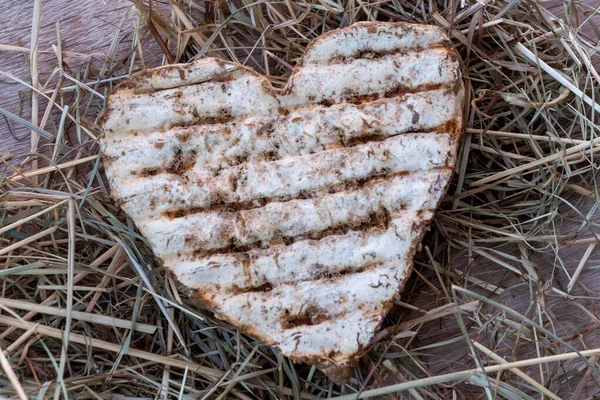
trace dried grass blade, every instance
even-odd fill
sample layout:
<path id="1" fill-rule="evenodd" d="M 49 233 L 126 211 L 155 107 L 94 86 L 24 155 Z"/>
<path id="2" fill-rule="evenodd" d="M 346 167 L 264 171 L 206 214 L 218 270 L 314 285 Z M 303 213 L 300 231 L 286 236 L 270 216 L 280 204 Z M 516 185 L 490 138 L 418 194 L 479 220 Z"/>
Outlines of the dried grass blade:
<path id="1" fill-rule="evenodd" d="M 16 340 L 8 347 L 6 349 L 6 353 L 8 354 L 14 351 L 22 345 L 31 335 L 35 333 L 35 330 L 39 324 L 36 324 L 30 328 L 25 332 Z"/>
<path id="2" fill-rule="evenodd" d="M 218 370 L 202 366 L 198 364 L 191 362 L 168 357 L 140 350 L 130 348 L 126 353 L 128 355 L 161 364 L 183 369 L 188 368 L 198 374 L 202 374 L 211 379 L 217 379 L 222 376 L 222 372 Z M 118 353 L 121 349 L 120 345 L 78 334 L 72 333 L 70 336 L 70 342 Z M 0 324 L 4 324 L 13 327 L 26 330 L 36 325 L 36 324 L 26 321 L 19 320 L 15 318 L 0 315 Z M 36 333 L 58 339 L 62 339 L 65 331 L 39 324 L 36 329 Z"/>
<path id="3" fill-rule="evenodd" d="M 34 170 L 18 174 L 7 178 L 7 180 L 14 182 L 22 179 L 32 177 L 46 173 L 76 166 L 87 162 L 94 161 L 98 158 L 98 155 L 91 156 L 85 157 L 78 159 L 51 166 L 39 168 Z"/>
<path id="4" fill-rule="evenodd" d="M 584 93 L 571 82 L 558 72 L 538 57 L 521 43 L 517 43 L 515 47 L 520 52 L 528 59 L 532 62 L 539 65 L 542 69 L 581 99 L 590 106 L 594 108 L 596 112 L 600 112 L 600 104 L 596 103 L 594 100 Z"/>
<path id="5" fill-rule="evenodd" d="M 514 373 L 535 388 L 541 393 L 545 395 L 554 400 L 561 400 L 561 398 L 557 396 L 542 385 L 526 374 L 520 370 L 516 368 L 511 368 L 510 371 Z M 473 346 L 492 359 L 500 364 L 507 364 L 508 362 L 504 359 L 496 354 L 491 350 L 479 343 L 473 340 Z"/>
<path id="6" fill-rule="evenodd" d="M 97 324 L 127 329 L 131 329 L 131 321 L 111 317 L 104 315 L 78 311 L 71 311 L 70 314 L 72 319 L 88 322 L 93 324 Z M 7 307 L 30 311 L 34 311 L 38 313 L 63 317 L 67 317 L 67 310 L 54 307 L 41 305 L 19 300 L 0 298 L 0 304 Z M 134 330 L 143 333 L 154 334 L 158 328 L 156 325 L 154 325 L 136 322 Z"/>
<path id="7" fill-rule="evenodd" d="M 30 70 L 32 86 L 37 89 L 39 88 L 38 57 L 39 38 L 41 19 L 41 14 L 42 0 L 34 0 L 34 5 L 32 15 L 32 20 L 30 54 Z M 38 113 L 39 101 L 37 92 L 33 91 L 31 95 L 31 125 L 38 128 Z M 31 142 L 30 153 L 37 153 L 39 140 L 39 129 L 31 129 Z M 31 163 L 32 169 L 37 169 L 38 161 L 35 158 Z M 32 183 L 37 184 L 37 178 L 34 178 Z"/>
<path id="8" fill-rule="evenodd" d="M 64 378 L 64 373 L 67 361 L 72 322 L 73 292 L 75 245 L 75 199 L 68 199 L 67 224 L 68 240 L 67 277 L 66 316 L 65 327 L 57 379 L 61 383 Z M 56 386 L 54 398 L 58 399 L 60 391 L 61 385 Z M 64 393 L 65 398 L 68 398 L 68 392 Z"/>
<path id="9" fill-rule="evenodd" d="M 91 263 L 90 264 L 91 267 L 98 267 L 108 259 L 114 255 L 119 248 L 118 244 L 113 246 L 113 247 L 109 249 Z M 41 304 L 46 304 L 51 302 L 55 300 L 58 294 L 54 293 L 47 297 Z M 88 275 L 87 273 L 76 275 L 73 280 L 73 284 L 76 284 Z M 14 328 L 10 328 L 3 332 L 0 336 L 0 340 L 4 339 L 14 331 Z M 34 311 L 31 311 L 21 318 L 25 321 L 34 317 L 38 313 Z"/>
<path id="10" fill-rule="evenodd" d="M 379 396 L 390 393 L 396 393 L 406 391 L 411 389 L 429 386 L 449 382 L 463 380 L 480 373 L 494 373 L 507 371 L 512 369 L 563 361 L 572 360 L 584 357 L 591 357 L 600 355 L 600 348 L 577 352 L 572 352 L 549 356 L 534 358 L 486 367 L 482 369 L 471 369 L 453 373 L 443 374 L 427 378 L 419 379 L 389 386 L 382 388 L 367 390 L 358 395 L 354 394 L 332 397 L 333 400 L 348 400 L 363 399 L 371 397 Z"/>
<path id="11" fill-rule="evenodd" d="M 0 365 L 4 371 L 9 381 L 12 385 L 17 395 L 20 400 L 27 400 L 28 398 L 19 380 L 11 366 L 3 350 L 0 347 Z"/>
<path id="12" fill-rule="evenodd" d="M 571 278 L 567 287 L 567 293 L 570 293 L 577 281 L 583 269 L 590 257 L 592 252 L 596 247 L 598 243 L 591 243 L 587 248 L 582 257 L 572 277 Z"/>
<path id="13" fill-rule="evenodd" d="M 121 263 L 125 260 L 125 252 L 120 247 L 113 259 L 109 265 L 104 276 L 100 282 L 97 287 L 103 289 L 107 286 L 111 279 L 111 275 L 114 274 L 119 267 Z M 97 302 L 101 298 L 102 293 L 97 291 L 89 302 L 85 310 L 88 314 L 92 312 Z"/>
<path id="14" fill-rule="evenodd" d="M 28 128 L 35 134 L 35 137 L 39 137 L 36 135 L 39 135 L 47 139 L 52 139 L 53 135 L 27 121 L 15 114 L 1 107 L 0 108 L 0 114 L 1 114 Z"/>
<path id="15" fill-rule="evenodd" d="M 479 186 L 490 182 L 521 173 L 544 164 L 552 162 L 567 156 L 595 146 L 600 143 L 600 137 L 571 147 L 560 153 L 556 153 L 526 164 L 500 172 L 476 181 L 471 184 L 471 186 Z"/>
<path id="16" fill-rule="evenodd" d="M 155 292 L 154 288 L 144 269 L 137 261 L 135 257 L 128 246 L 127 246 L 119 239 L 113 236 L 113 238 L 124 250 L 129 258 L 130 262 L 135 268 L 139 276 L 151 292 Z M 188 354 L 186 343 L 178 327 L 174 322 L 170 316 L 168 311 L 165 306 L 162 300 L 158 296 L 152 295 L 156 303 L 165 317 L 167 321 L 172 328 L 180 343 L 184 352 L 184 353 Z"/>
<path id="17" fill-rule="evenodd" d="M 536 329 L 548 336 L 548 337 L 553 338 L 558 342 L 576 354 L 579 354 L 582 359 L 584 357 L 583 353 L 579 351 L 574 347 L 557 336 L 552 332 L 527 318 L 516 311 L 504 305 L 466 289 L 453 285 L 452 288 L 453 292 L 459 292 L 465 295 L 486 303 L 502 311 L 516 319 L 522 324 L 532 329 Z M 584 360 L 589 367 L 594 370 L 595 373 L 600 374 L 600 372 L 586 360 Z"/>
<path id="18" fill-rule="evenodd" d="M 407 321 L 401 323 L 397 326 L 397 330 L 408 330 L 414 327 L 449 315 L 453 315 L 456 311 L 457 307 L 451 303 L 435 309 L 428 311 L 427 314 L 422 317 L 413 320 Z M 458 306 L 459 310 L 467 312 L 472 312 L 476 310 L 479 306 L 479 301 L 475 300 Z"/>
<path id="19" fill-rule="evenodd" d="M 40 238 L 48 235 L 53 233 L 57 231 L 58 227 L 53 227 L 40 232 L 20 241 L 13 244 L 0 249 L 0 255 L 3 255 L 28 244 L 36 241 Z"/>
<path id="20" fill-rule="evenodd" d="M 13 223 L 0 228 L 0 235 L 23 224 L 32 220 L 44 214 L 57 208 L 66 203 L 69 200 L 67 199 L 64 200 L 29 216 L 21 219 Z"/>

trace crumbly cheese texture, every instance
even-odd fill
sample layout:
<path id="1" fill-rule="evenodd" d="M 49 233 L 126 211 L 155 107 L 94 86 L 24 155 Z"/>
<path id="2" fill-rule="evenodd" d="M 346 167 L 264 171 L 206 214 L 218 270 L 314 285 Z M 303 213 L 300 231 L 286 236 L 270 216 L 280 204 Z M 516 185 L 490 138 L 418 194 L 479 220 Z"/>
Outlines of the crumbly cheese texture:
<path id="1" fill-rule="evenodd" d="M 167 66 L 141 72 L 117 88 L 109 97 L 103 124 L 102 153 L 112 193 L 151 245 L 155 254 L 197 300 L 214 311 L 215 315 L 273 346 L 292 359 L 319 365 L 338 383 L 347 379 L 349 367 L 369 344 L 412 270 L 412 259 L 451 178 L 462 133 L 463 86 L 457 56 L 444 32 L 436 27 L 398 23 L 361 23 L 326 34 L 310 44 L 284 90 L 274 89 L 264 77 L 243 66 L 209 58 L 187 64 Z"/>

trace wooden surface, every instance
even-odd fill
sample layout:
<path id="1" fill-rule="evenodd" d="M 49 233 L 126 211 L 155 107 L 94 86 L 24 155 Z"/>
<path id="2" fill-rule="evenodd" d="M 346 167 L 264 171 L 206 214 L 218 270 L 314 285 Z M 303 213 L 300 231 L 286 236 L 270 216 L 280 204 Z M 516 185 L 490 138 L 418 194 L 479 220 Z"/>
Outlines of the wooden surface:
<path id="1" fill-rule="evenodd" d="M 134 16 L 125 16 L 132 3 L 126 0 L 91 1 L 87 0 L 43 0 L 42 5 L 42 21 L 40 25 L 39 48 L 39 83 L 50 91 L 57 80 L 47 81 L 57 64 L 57 57 L 51 46 L 58 44 L 56 23 L 59 23 L 62 47 L 65 52 L 64 67 L 69 71 L 84 70 L 88 62 L 97 64 L 103 62 L 111 49 L 111 41 L 117 40 L 115 59 L 122 59 L 128 52 L 131 46 Z M 0 8 L 0 44 L 25 47 L 27 51 L 8 51 L 0 48 L 0 71 L 7 72 L 29 83 L 31 80 L 28 60 L 32 25 L 33 1 L 5 1 Z M 0 107 L 20 116 L 27 120 L 31 119 L 31 107 L 30 92 L 24 86 L 0 75 Z M 8 150 L 16 156 L 30 152 L 30 133 L 28 129 L 13 121 L 8 121 L 0 116 L 0 155 Z M 51 133 L 55 133 L 60 115 L 55 113 L 44 128 Z M 159 65 L 160 53 L 148 54 L 147 62 L 152 66 Z M 40 119 L 47 104 L 46 100 L 40 100 Z M 157 46 L 146 46 L 149 52 L 156 50 Z M 43 151 L 44 140 L 39 148 Z"/>
<path id="2" fill-rule="evenodd" d="M 120 57 L 126 54 L 131 45 L 131 32 L 133 28 L 134 17 L 122 18 L 131 4 L 128 0 L 91 1 L 87 0 L 48 0 L 43 2 L 43 18 L 39 46 L 40 50 L 51 51 L 51 45 L 56 43 L 56 22 L 60 23 L 63 50 L 85 56 L 69 55 L 65 57 L 65 64 L 74 70 L 90 62 L 89 51 L 100 54 L 92 60 L 104 59 L 114 37 L 119 42 L 116 48 Z M 548 291 L 546 287 L 539 287 L 537 293 L 530 293 L 528 287 L 517 287 L 493 299 L 525 314 L 532 303 L 532 296 L 545 301 L 555 323 L 546 327 L 556 331 L 558 336 L 579 335 L 579 348 L 600 347 L 600 331 L 596 328 L 600 322 L 595 313 L 596 298 L 600 292 L 600 276 L 594 268 L 585 268 L 578 280 L 586 286 L 578 285 L 573 292 L 583 297 L 573 300 L 565 300 Z M 0 44 L 29 47 L 33 1 L 4 1 L 0 15 Z M 13 122 L 0 118 L 0 157 L 10 151 L 14 156 L 13 163 L 30 150 L 30 133 L 27 129 Z M 511 252 L 557 287 L 567 290 L 568 278 L 553 257 L 538 254 L 530 249 L 524 254 L 515 248 Z M 30 120 L 30 92 L 21 86 L 0 75 L 0 107 Z M 433 372 L 455 371 L 472 367 L 471 359 L 462 346 L 449 345 L 430 351 L 444 356 L 433 359 L 430 367 Z M 470 268 L 471 274 L 489 282 L 497 282 L 505 287 L 518 284 L 520 280 L 507 274 L 506 270 L 483 258 L 478 258 Z M 30 82 L 28 55 L 18 51 L 0 50 L 0 71 L 8 72 L 25 81 Z M 559 250 L 566 263 L 564 268 L 572 274 L 588 245 L 563 247 Z M 40 54 L 40 83 L 45 83 L 56 64 L 56 54 Z M 429 340 L 427 334 L 419 335 L 423 345 L 445 340 L 439 337 L 439 329 L 431 325 Z M 159 64 L 160 54 L 156 46 L 149 46 L 150 55 L 147 60 L 150 66 Z M 52 133 L 56 131 L 59 115 L 53 114 L 45 128 Z M 600 265 L 600 257 L 595 249 L 588 266 Z M 585 393 L 585 397 L 599 391 L 599 386 L 590 379 L 590 391 Z M 459 329 L 455 326 L 448 326 L 444 332 L 456 334 Z M 557 230 L 566 231 L 573 227 L 566 223 Z M 595 38 L 588 24 L 585 28 L 590 38 Z M 450 325 L 455 324 L 453 317 L 443 321 Z M 40 107 L 42 113 L 47 103 L 42 101 Z M 429 306 L 436 305 L 433 294 Z M 537 372 L 527 371 L 538 380 Z M 506 318 L 505 314 L 499 313 L 498 318 Z M 598 0 L 587 0 L 589 5 Z M 557 9 L 561 8 L 561 2 L 557 2 Z"/>

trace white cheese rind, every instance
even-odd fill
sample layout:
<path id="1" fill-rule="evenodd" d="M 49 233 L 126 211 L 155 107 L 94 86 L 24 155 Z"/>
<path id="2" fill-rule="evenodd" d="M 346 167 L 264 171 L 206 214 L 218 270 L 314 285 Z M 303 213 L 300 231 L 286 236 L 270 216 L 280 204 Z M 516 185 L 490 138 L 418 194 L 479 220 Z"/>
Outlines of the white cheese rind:
<path id="1" fill-rule="evenodd" d="M 408 24 L 362 23 L 323 35 L 310 45 L 284 90 L 274 89 L 264 77 L 245 67 L 209 58 L 189 64 L 162 67 L 135 75 L 109 96 L 101 145 L 112 193 L 151 245 L 155 254 L 189 291 L 193 297 L 234 325 L 275 347 L 294 360 L 318 364 L 336 382 L 344 381 L 350 367 L 371 340 L 412 269 L 412 259 L 451 178 L 463 129 L 462 113 L 464 92 L 457 55 L 443 31 L 434 27 Z"/>

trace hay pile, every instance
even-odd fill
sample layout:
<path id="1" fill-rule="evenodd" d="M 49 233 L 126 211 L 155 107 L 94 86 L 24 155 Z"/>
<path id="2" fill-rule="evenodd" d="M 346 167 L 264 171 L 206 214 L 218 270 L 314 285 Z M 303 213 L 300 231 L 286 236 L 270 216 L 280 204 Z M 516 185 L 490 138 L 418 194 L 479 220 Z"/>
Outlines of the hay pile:
<path id="1" fill-rule="evenodd" d="M 589 20 L 600 15 L 600 10 L 570 3 L 552 13 L 540 1 L 463 1 L 331 0 L 256 2 L 248 0 L 162 3 L 133 0 L 132 14 L 140 19 L 125 39 L 131 41 L 131 53 L 125 60 L 108 57 L 79 72 L 61 64 L 45 90 L 38 89 L 37 77 L 27 81 L 3 74 L 33 92 L 34 106 L 58 114 L 56 128 L 45 130 L 44 117 L 32 123 L 0 108 L 5 117 L 32 130 L 41 143 L 23 166 L 4 161 L 0 174 L 0 396 L 94 398 L 303 398 L 360 398 L 381 395 L 385 398 L 586 398 L 600 391 L 595 380 L 599 372 L 600 336 L 594 332 L 600 323 L 596 313 L 600 280 L 593 276 L 598 264 L 598 178 L 598 90 L 599 32 Z M 348 386 L 336 387 L 315 368 L 294 364 L 190 303 L 167 272 L 156 264 L 146 244 L 120 209 L 110 201 L 98 152 L 96 122 L 112 86 L 145 64 L 145 46 L 155 41 L 163 51 L 165 62 L 183 62 L 208 55 L 250 65 L 277 85 L 282 87 L 308 42 L 326 31 L 364 20 L 399 21 L 434 24 L 447 29 L 461 55 L 469 102 L 466 135 L 454 181 L 416 260 L 416 272 L 373 346 L 363 355 Z"/>

